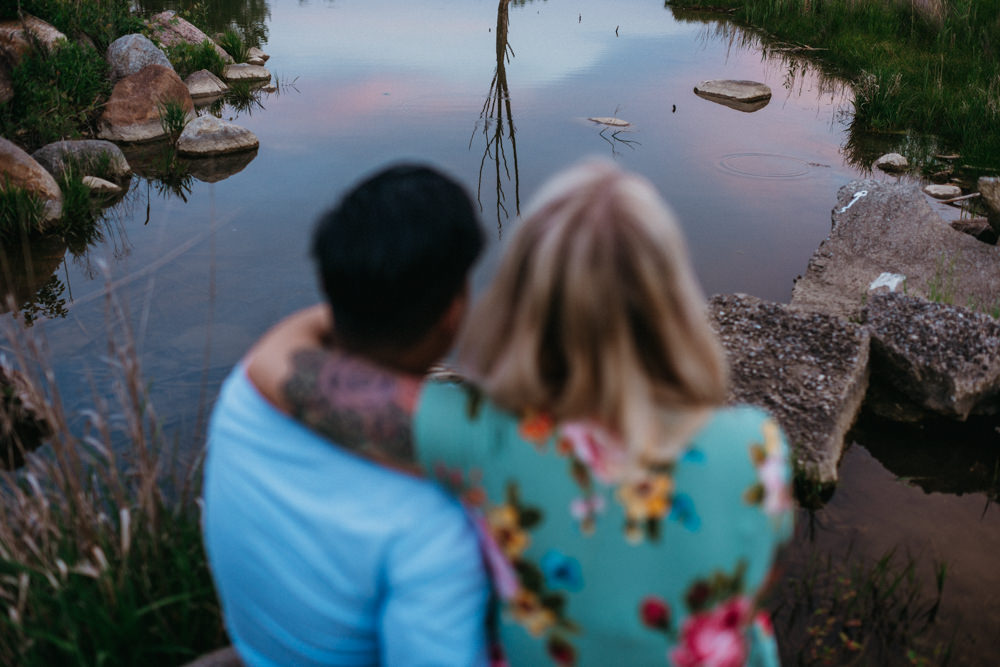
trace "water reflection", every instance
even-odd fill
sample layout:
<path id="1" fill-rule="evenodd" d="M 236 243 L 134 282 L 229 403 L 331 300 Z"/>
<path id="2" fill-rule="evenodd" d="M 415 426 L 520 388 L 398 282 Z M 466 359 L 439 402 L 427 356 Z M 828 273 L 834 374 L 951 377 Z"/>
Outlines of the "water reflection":
<path id="1" fill-rule="evenodd" d="M 507 195 L 504 189 L 504 181 L 511 182 L 511 167 L 513 168 L 514 214 L 520 215 L 520 188 L 515 131 L 506 68 L 509 58 L 515 54 L 508 42 L 509 15 L 508 10 L 511 0 L 500 0 L 497 11 L 496 32 L 496 66 L 487 96 L 470 140 L 470 149 L 477 132 L 481 132 L 485 140 L 483 156 L 480 162 L 477 190 L 477 199 L 482 210 L 482 185 L 488 159 L 492 161 L 496 190 L 496 212 L 498 236 L 502 234 L 502 218 L 510 218 L 510 213 L 506 205 Z M 512 161 L 508 162 L 505 142 L 509 142 Z M 519 3 L 515 0 L 515 4 L 524 4 L 524 0 Z"/>
<path id="2" fill-rule="evenodd" d="M 150 14 L 170 9 L 184 13 L 189 20 L 210 36 L 234 27 L 238 29 L 247 44 L 251 46 L 259 46 L 267 42 L 269 34 L 267 22 L 271 19 L 269 0 L 135 0 L 136 6 L 145 13 Z"/>

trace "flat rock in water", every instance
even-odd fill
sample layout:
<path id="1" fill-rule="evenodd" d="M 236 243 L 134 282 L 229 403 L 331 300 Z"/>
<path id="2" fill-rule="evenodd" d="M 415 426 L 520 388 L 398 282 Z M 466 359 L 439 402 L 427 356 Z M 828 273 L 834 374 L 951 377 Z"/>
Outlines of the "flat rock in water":
<path id="1" fill-rule="evenodd" d="M 909 166 L 907 159 L 903 155 L 896 153 L 890 153 L 881 156 L 874 162 L 873 167 L 877 168 L 883 171 L 892 173 L 906 171 Z"/>
<path id="2" fill-rule="evenodd" d="M 18 19 L 0 22 L 0 54 L 12 66 L 18 64 L 21 60 L 32 48 L 32 40 L 37 40 L 47 49 L 52 50 L 58 41 L 66 39 L 67 36 L 46 22 L 33 16 L 25 14 L 22 21 Z"/>
<path id="3" fill-rule="evenodd" d="M 707 80 L 701 82 L 694 88 L 694 92 L 701 97 L 741 111 L 750 112 L 758 110 L 766 106 L 771 98 L 771 90 L 767 85 L 758 82 L 738 80 Z"/>
<path id="4" fill-rule="evenodd" d="M 949 300 L 953 303 L 989 307 L 996 302 L 1000 293 L 1000 247 L 988 245 L 953 229 L 936 213 L 917 185 L 870 180 L 856 180 L 841 188 L 832 215 L 832 230 L 811 257 L 805 273 L 794 285 L 791 306 L 856 319 L 867 297 L 868 286 L 884 272 L 906 276 L 906 292 L 911 295 Z"/>
<path id="5" fill-rule="evenodd" d="M 167 136 L 161 121 L 161 111 L 165 103 L 176 102 L 188 113 L 193 111 L 193 103 L 186 85 L 173 70 L 160 65 L 150 65 L 137 73 L 126 77 L 116 83 L 99 122 L 99 138 L 120 142 L 141 142 L 152 141 Z"/>
<path id="6" fill-rule="evenodd" d="M 171 46 L 181 43 L 200 45 L 206 40 L 211 42 L 215 50 L 225 63 L 233 63 L 233 58 L 204 32 L 178 15 L 172 10 L 167 10 L 155 15 L 149 20 L 148 24 L 156 39 L 165 46 Z"/>
<path id="7" fill-rule="evenodd" d="M 249 58 L 259 58 L 265 62 L 269 60 L 270 56 L 257 47 L 250 47 L 247 52 Z"/>
<path id="8" fill-rule="evenodd" d="M 963 420 L 975 410 L 992 413 L 1000 409 L 1000 323 L 989 315 L 898 293 L 872 295 L 863 311 L 862 320 L 871 333 L 873 373 L 925 409 L 943 415 Z"/>
<path id="9" fill-rule="evenodd" d="M 265 67 L 247 64 L 233 64 L 226 67 L 224 71 L 224 78 L 228 81 L 249 81 L 253 82 L 260 81 L 269 81 L 271 78 L 271 74 Z"/>
<path id="10" fill-rule="evenodd" d="M 122 187 L 107 180 L 92 176 L 84 176 L 82 179 L 83 184 L 90 189 L 93 194 L 109 195 L 118 194 L 122 192 Z"/>
<path id="11" fill-rule="evenodd" d="M 956 185 L 944 184 L 929 184 L 923 188 L 923 191 L 930 196 L 939 199 L 951 199 L 962 195 L 962 191 L 960 187 Z"/>
<path id="12" fill-rule="evenodd" d="M 130 176 L 132 171 L 121 149 L 114 143 L 104 140 L 66 140 L 47 144 L 33 153 L 32 157 L 55 177 L 59 178 L 69 167 L 82 170 L 85 175 L 93 175 L 99 165 L 107 176 L 118 179 Z"/>
<path id="13" fill-rule="evenodd" d="M 786 305 L 767 302 L 746 295 L 714 295 L 709 302 L 710 318 L 726 352 L 731 372 L 730 402 L 758 405 L 772 413 L 787 434 L 798 469 L 809 480 L 826 485 L 837 481 L 837 468 L 844 446 L 844 440 L 860 409 L 868 384 L 869 334 L 864 328 L 840 318 L 823 314 L 797 312 Z"/>
<path id="14" fill-rule="evenodd" d="M 587 120 L 601 124 L 614 127 L 625 127 L 630 125 L 630 122 L 620 119 L 612 117 L 591 117 Z"/>
<path id="15" fill-rule="evenodd" d="M 130 34 L 121 37 L 112 42 L 107 49 L 106 58 L 109 64 L 109 78 L 113 84 L 128 76 L 137 73 L 149 65 L 159 65 L 172 70 L 172 65 L 164 52 L 145 36 L 140 34 Z"/>
<path id="16" fill-rule="evenodd" d="M 177 142 L 177 150 L 179 154 L 189 156 L 213 156 L 256 149 L 259 145 L 259 141 L 255 134 L 249 130 L 210 115 L 204 115 L 193 120 L 186 125 Z"/>
<path id="17" fill-rule="evenodd" d="M 185 80 L 187 86 L 192 98 L 196 102 L 204 98 L 217 98 L 229 90 L 229 87 L 224 81 L 208 70 L 199 70 L 189 75 Z"/>
<path id="18" fill-rule="evenodd" d="M 62 213 L 62 192 L 52 175 L 26 152 L 11 141 L 0 137 L 0 190 L 7 184 L 19 188 L 38 197 L 44 204 L 44 222 L 51 222 L 58 219 Z M 41 231 L 46 231 L 45 225 Z"/>

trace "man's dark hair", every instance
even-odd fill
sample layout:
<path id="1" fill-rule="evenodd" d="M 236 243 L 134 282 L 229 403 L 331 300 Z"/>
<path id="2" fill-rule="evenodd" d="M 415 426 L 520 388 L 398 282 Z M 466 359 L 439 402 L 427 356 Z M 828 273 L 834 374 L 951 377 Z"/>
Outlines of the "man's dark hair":
<path id="1" fill-rule="evenodd" d="M 311 252 L 318 265 L 321 284 L 333 311 L 337 336 L 353 345 L 403 347 L 417 342 L 437 323 L 466 283 L 467 275 L 483 246 L 483 237 L 471 199 L 460 184 L 428 166 L 404 164 L 390 167 L 364 180 L 347 193 L 338 205 L 321 217 L 314 232 Z"/>

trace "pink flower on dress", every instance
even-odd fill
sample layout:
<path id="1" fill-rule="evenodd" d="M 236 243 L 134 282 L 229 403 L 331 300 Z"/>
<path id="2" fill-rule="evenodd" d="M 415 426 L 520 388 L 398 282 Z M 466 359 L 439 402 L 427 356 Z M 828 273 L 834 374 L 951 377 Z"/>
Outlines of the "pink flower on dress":
<path id="1" fill-rule="evenodd" d="M 570 512 L 574 519 L 580 521 L 604 512 L 606 505 L 604 497 L 598 494 L 594 494 L 590 496 L 577 498 L 571 501 L 570 508 Z"/>
<path id="2" fill-rule="evenodd" d="M 741 667 L 747 658 L 748 648 L 744 632 L 751 615 L 751 604 L 748 598 L 737 596 L 717 606 L 709 611 L 692 615 L 686 619 L 681 629 L 681 640 L 668 656 L 677 667 Z"/>
<path id="3" fill-rule="evenodd" d="M 605 483 L 611 483 L 615 480 L 624 458 L 624 450 L 621 441 L 595 422 L 587 421 L 565 423 L 560 430 L 561 440 L 579 461 L 585 465 L 597 479 Z"/>
<path id="4" fill-rule="evenodd" d="M 781 455 L 769 455 L 758 468 L 758 477 L 764 490 L 763 509 L 768 516 L 777 516 L 792 508 L 791 496 L 785 477 L 785 465 Z"/>
<path id="5" fill-rule="evenodd" d="M 498 596 L 505 601 L 512 599 L 518 593 L 519 583 L 515 570 L 492 535 L 489 524 L 481 514 L 475 513 L 472 517 L 482 554 Z"/>

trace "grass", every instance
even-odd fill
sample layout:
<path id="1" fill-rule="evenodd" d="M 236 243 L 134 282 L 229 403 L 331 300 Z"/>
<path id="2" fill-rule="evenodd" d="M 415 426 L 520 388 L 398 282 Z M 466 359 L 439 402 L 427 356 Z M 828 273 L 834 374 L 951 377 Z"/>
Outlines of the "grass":
<path id="1" fill-rule="evenodd" d="M 182 132 L 188 121 L 188 113 L 182 105 L 175 100 L 168 100 L 158 105 L 161 126 L 169 138 L 171 143 L 175 143 Z"/>
<path id="2" fill-rule="evenodd" d="M 249 47 L 240 32 L 232 28 L 228 28 L 219 38 L 219 45 L 233 58 L 236 63 L 245 63 L 248 58 L 248 53 Z"/>
<path id="3" fill-rule="evenodd" d="M 830 70 L 851 80 L 854 88 L 854 129 L 875 132 L 911 131 L 938 137 L 960 153 L 971 167 L 996 169 L 1000 162 L 1000 76 L 996 66 L 1000 53 L 1000 0 L 922 0 L 682 0 L 674 4 L 690 7 L 708 6 L 732 10 L 732 17 L 741 23 L 766 31 L 769 41 L 779 40 L 819 50 L 808 51 Z"/>
<path id="4" fill-rule="evenodd" d="M 123 307 L 109 296 L 107 387 L 96 388 L 93 407 L 78 415 L 65 412 L 39 337 L 7 319 L 5 363 L 16 365 L 27 379 L 18 396 L 49 424 L 53 434 L 47 447 L 28 457 L 28 465 L 18 473 L 0 476 L 0 639 L 0 665 L 177 665 L 226 642 L 200 536 L 197 504 L 199 465 L 183 465 L 172 457 L 146 390 Z"/>
<path id="5" fill-rule="evenodd" d="M 12 70 L 14 98 L 0 108 L 0 134 L 18 143 L 30 152 L 44 144 L 62 139 L 80 136 L 82 130 L 91 130 L 111 89 L 107 76 L 107 62 L 92 48 L 72 42 L 61 42 L 50 53 L 39 45 Z"/>
<path id="6" fill-rule="evenodd" d="M 925 582 L 918 574 L 918 563 L 913 557 L 900 555 L 895 548 L 889 550 L 876 559 L 867 561 L 853 557 L 850 548 L 844 558 L 813 554 L 795 568 L 765 602 L 770 611 L 780 639 L 783 663 L 807 666 L 832 665 L 948 665 L 953 646 L 928 637 L 937 619 L 947 578 L 947 564 L 936 562 L 932 565 L 933 592 L 928 594 Z"/>
<path id="7" fill-rule="evenodd" d="M 221 78 L 223 74 L 226 64 L 215 48 L 214 43 L 208 39 L 197 45 L 182 42 L 167 48 L 166 53 L 176 72 L 182 79 L 197 71 L 207 70 Z"/>
<path id="8" fill-rule="evenodd" d="M 91 0 L 5 0 L 0 7 L 0 19 L 17 19 L 19 10 L 42 19 L 51 24 L 72 39 L 85 35 L 92 41 L 99 52 L 104 53 L 110 43 L 120 36 L 126 34 L 143 32 L 145 27 L 141 17 L 132 11 L 132 4 L 130 0 L 102 0 L 98 2 Z"/>
<path id="9" fill-rule="evenodd" d="M 31 236 L 40 232 L 44 213 L 44 204 L 40 199 L 21 188 L 11 186 L 8 181 L 0 190 L 0 241 L 11 241 Z"/>

